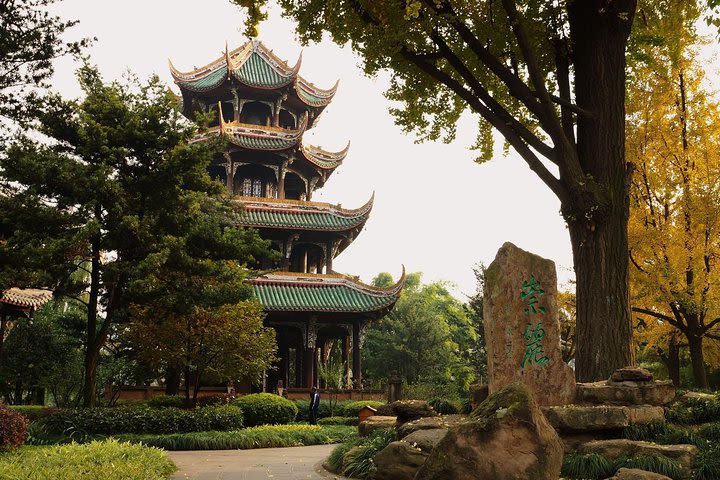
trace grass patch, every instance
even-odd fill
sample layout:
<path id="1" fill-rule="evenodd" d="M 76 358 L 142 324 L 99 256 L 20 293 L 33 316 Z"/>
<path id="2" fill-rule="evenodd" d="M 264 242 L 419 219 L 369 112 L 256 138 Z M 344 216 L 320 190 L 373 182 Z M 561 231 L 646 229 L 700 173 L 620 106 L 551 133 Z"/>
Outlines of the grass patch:
<path id="1" fill-rule="evenodd" d="M 621 457 L 615 461 L 615 468 L 618 469 L 623 467 L 628 468 L 633 468 L 656 473 L 669 477 L 675 480 L 679 480 L 685 478 L 685 473 L 680 463 L 669 458 L 663 456 L 647 455 L 649 456 Z"/>
<path id="2" fill-rule="evenodd" d="M 623 437 L 632 440 L 650 441 L 655 443 L 664 445 L 685 444 L 695 445 L 701 448 L 706 444 L 702 436 L 690 429 L 665 422 L 655 422 L 648 424 L 636 424 L 626 428 L 623 431 Z"/>
<path id="3" fill-rule="evenodd" d="M 223 432 L 214 431 L 164 435 L 114 435 L 119 440 L 134 443 L 139 443 L 168 450 L 203 450 L 226 449 L 245 449 L 300 446 L 339 443 L 355 437 L 358 429 L 349 426 L 291 425 L 265 425 L 245 429 Z"/>
<path id="4" fill-rule="evenodd" d="M 351 417 L 335 416 L 333 417 L 320 418 L 317 423 L 321 425 L 340 425 L 357 426 L 359 422 L 358 417 Z"/>
<path id="5" fill-rule="evenodd" d="M 25 446 L 16 451 L 0 455 L 0 480 L 40 480 L 44 479 L 63 480 L 73 480 L 79 478 L 87 478 L 95 480 L 146 480 L 166 479 L 177 469 L 164 452 L 158 449 L 118 442 L 112 439 L 103 441 L 95 441 L 84 445 L 76 444 L 45 446 Z"/>
<path id="6" fill-rule="evenodd" d="M 716 445 L 711 447 L 701 450 L 695 458 L 693 467 L 693 474 L 691 478 L 694 480 L 716 480 L 720 478 L 720 447 Z"/>
<path id="7" fill-rule="evenodd" d="M 332 453 L 327 462 L 328 466 L 348 477 L 364 479 L 368 479 L 374 464 L 374 458 L 377 453 L 393 441 L 397 440 L 397 436 L 395 431 L 390 429 L 381 429 L 373 432 L 370 436 L 357 439 L 353 439 L 337 447 Z"/>
<path id="8" fill-rule="evenodd" d="M 601 480 L 611 477 L 617 470 L 612 461 L 598 454 L 573 454 L 566 455 L 563 459 L 561 474 L 564 478 L 573 479 Z"/>

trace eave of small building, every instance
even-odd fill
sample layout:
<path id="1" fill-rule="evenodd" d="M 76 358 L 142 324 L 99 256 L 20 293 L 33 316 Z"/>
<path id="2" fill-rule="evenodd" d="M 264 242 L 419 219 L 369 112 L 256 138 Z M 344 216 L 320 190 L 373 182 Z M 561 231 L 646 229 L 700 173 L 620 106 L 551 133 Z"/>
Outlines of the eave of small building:
<path id="1" fill-rule="evenodd" d="M 235 201 L 241 205 L 242 211 L 239 217 L 239 225 L 247 227 L 292 230 L 343 232 L 361 229 L 369 217 L 374 201 L 374 193 L 369 202 L 357 209 L 344 209 L 340 206 L 325 203 L 278 199 L 247 197 L 238 197 Z"/>
<path id="2" fill-rule="evenodd" d="M 226 122 L 220 117 L 219 126 L 211 128 L 205 132 L 195 137 L 194 141 L 203 141 L 214 135 L 225 135 L 232 145 L 249 150 L 280 151 L 291 149 L 299 144 L 307 127 L 308 116 L 304 115 L 300 126 L 296 129 L 287 129 L 276 127 L 241 123 L 237 122 Z"/>
<path id="3" fill-rule="evenodd" d="M 14 287 L 0 292 L 0 310 L 21 315 L 30 314 L 50 301 L 53 295 L 52 291 L 41 289 L 24 289 Z"/>
<path id="4" fill-rule="evenodd" d="M 291 272 L 273 272 L 253 278 L 251 282 L 256 296 L 267 312 L 326 312 L 349 313 L 369 313 L 391 308 L 399 297 L 405 281 L 405 271 L 403 266 L 403 273 L 397 284 L 387 288 L 374 287 L 363 283 L 355 278 L 338 274 L 303 274 Z"/>

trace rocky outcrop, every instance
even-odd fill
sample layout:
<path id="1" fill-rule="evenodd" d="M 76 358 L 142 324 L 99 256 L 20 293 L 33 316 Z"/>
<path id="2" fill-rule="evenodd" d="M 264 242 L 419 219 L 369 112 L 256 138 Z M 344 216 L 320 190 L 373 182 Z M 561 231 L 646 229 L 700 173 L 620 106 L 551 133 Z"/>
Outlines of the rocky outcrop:
<path id="1" fill-rule="evenodd" d="M 559 477 L 563 454 L 563 447 L 558 435 L 543 415 L 527 387 L 514 383 L 491 395 L 474 410 L 467 421 L 449 428 L 447 433 L 435 447 L 415 477 L 416 480 L 456 480 L 479 479 L 508 480 L 555 480 Z"/>
<path id="2" fill-rule="evenodd" d="M 588 403 L 614 405 L 641 405 L 645 404 L 657 406 L 662 406 L 672 401 L 675 396 L 675 388 L 671 381 L 656 381 L 644 383 L 633 381 L 612 382 L 607 381 L 589 383 L 577 383 L 577 403 Z"/>
<path id="3" fill-rule="evenodd" d="M 613 477 L 612 477 L 607 480 L 672 480 L 670 477 L 652 472 L 636 469 L 620 468 Z"/>
<path id="4" fill-rule="evenodd" d="M 375 415 L 369 417 L 358 425 L 358 431 L 360 436 L 367 436 L 372 432 L 379 429 L 391 429 L 395 427 L 396 421 L 396 417 L 390 416 Z"/>
<path id="5" fill-rule="evenodd" d="M 441 428 L 446 429 L 453 425 L 460 423 L 466 420 L 468 417 L 464 415 L 446 415 L 448 416 L 427 417 L 407 422 L 397 427 L 398 437 L 402 438 L 418 430 L 435 429 Z"/>
<path id="6" fill-rule="evenodd" d="M 539 405 L 563 405 L 572 403 L 575 395 L 575 379 L 573 370 L 562 359 L 559 314 L 557 303 L 557 278 L 554 262 L 525 251 L 508 242 L 499 249 L 494 260 L 486 270 L 484 280 L 483 317 L 488 363 L 488 381 L 490 395 L 513 383 L 523 383 L 531 392 Z"/>
<path id="7" fill-rule="evenodd" d="M 407 443 L 414 447 L 418 448 L 423 452 L 429 454 L 442 439 L 446 435 L 448 430 L 443 428 L 438 429 L 418 430 L 404 437 L 402 441 Z"/>
<path id="8" fill-rule="evenodd" d="M 649 442 L 623 439 L 615 439 L 611 440 L 598 440 L 589 442 L 580 446 L 579 453 L 595 453 L 610 459 L 616 459 L 623 456 L 633 457 L 634 456 L 663 456 L 676 461 L 683 466 L 686 471 L 690 471 L 693 461 L 698 451 L 697 447 L 690 445 L 660 445 Z"/>
<path id="9" fill-rule="evenodd" d="M 663 408 L 648 405 L 640 406 L 609 406 L 595 405 L 589 406 L 567 405 L 569 406 L 543 407 L 542 411 L 552 426 L 561 432 L 573 433 L 584 432 L 596 432 L 618 430 L 634 424 L 645 424 L 663 421 L 665 417 Z"/>

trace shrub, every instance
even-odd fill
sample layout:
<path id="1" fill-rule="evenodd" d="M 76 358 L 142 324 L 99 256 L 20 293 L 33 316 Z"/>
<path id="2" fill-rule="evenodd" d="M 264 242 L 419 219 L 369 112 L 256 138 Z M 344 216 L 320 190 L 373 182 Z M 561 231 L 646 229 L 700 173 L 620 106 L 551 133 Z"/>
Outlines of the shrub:
<path id="1" fill-rule="evenodd" d="M 161 395 L 150 398 L 147 402 L 147 406 L 154 408 L 186 408 L 187 404 L 185 396 L 175 395 Z"/>
<path id="2" fill-rule="evenodd" d="M 442 398 L 434 398 L 428 401 L 428 403 L 435 411 L 441 414 L 455 414 L 459 413 L 460 407 L 450 400 Z"/>
<path id="3" fill-rule="evenodd" d="M 233 401 L 233 405 L 239 406 L 242 410 L 244 414 L 245 424 L 249 427 L 268 424 L 286 424 L 295 420 L 298 412 L 298 407 L 291 401 L 275 394 L 265 393 L 259 393 L 243 396 L 238 398 Z"/>
<path id="4" fill-rule="evenodd" d="M 365 437 L 361 442 L 353 448 L 349 449 L 347 453 L 343 458 L 342 474 L 349 477 L 365 479 L 369 478 L 374 462 L 375 455 L 393 441 L 397 440 L 397 436 L 395 431 L 390 429 L 381 429 L 373 432 L 369 437 Z"/>
<path id="5" fill-rule="evenodd" d="M 184 410 L 170 407 L 157 409 L 145 407 L 131 408 L 107 408 L 60 410 L 40 420 L 40 424 L 48 434 L 68 434 L 75 435 L 131 433 L 176 433 L 215 430 L 229 430 L 243 427 L 243 414 L 240 408 L 230 406 L 208 407 L 191 410 Z"/>
<path id="6" fill-rule="evenodd" d="M 720 446 L 716 445 L 712 447 L 703 449 L 702 448 L 695 458 L 694 463 L 693 480 L 716 480 L 720 478 Z"/>
<path id="7" fill-rule="evenodd" d="M 341 415 L 347 417 L 358 417 L 360 410 L 366 406 L 369 406 L 376 409 L 380 406 L 385 404 L 385 401 L 369 400 L 363 400 L 357 401 L 348 402 L 342 405 L 341 411 Z"/>
<path id="8" fill-rule="evenodd" d="M 11 479 L 37 479 L 74 480 L 80 477 L 98 480 L 138 480 L 166 478 L 177 469 L 164 452 L 159 449 L 121 443 L 115 440 L 104 440 L 82 445 L 76 444 L 23 448 L 12 453 L 0 456 L 0 477 Z"/>
<path id="9" fill-rule="evenodd" d="M 9 408 L 21 414 L 27 418 L 29 422 L 35 421 L 57 410 L 57 408 L 38 405 L 18 405 L 14 406 L 9 406 Z"/>
<path id="10" fill-rule="evenodd" d="M 363 442 L 363 438 L 355 438 L 350 440 L 346 441 L 335 447 L 329 456 L 324 465 L 331 472 L 339 474 L 342 470 L 343 464 L 343 459 L 346 453 L 352 448 L 359 445 Z"/>
<path id="11" fill-rule="evenodd" d="M 358 417 L 349 417 L 336 416 L 330 417 L 320 418 L 317 423 L 320 425 L 340 425 L 357 426 L 359 422 Z"/>
<path id="12" fill-rule="evenodd" d="M 24 442 L 27 436 L 27 429 L 28 421 L 26 417 L 15 411 L 3 405 L 0 405 L 0 451 L 7 450 L 11 450 L 20 447 Z"/>
<path id="13" fill-rule="evenodd" d="M 666 418 L 673 423 L 686 424 L 698 424 L 710 422 L 720 421 L 720 399 L 716 398 L 707 399 L 703 398 L 689 398 L 670 407 L 666 408 Z"/>
<path id="14" fill-rule="evenodd" d="M 615 473 L 616 469 L 613 463 L 609 460 L 601 455 L 592 453 L 590 454 L 573 454 L 566 455 L 563 459 L 561 474 L 564 478 L 575 479 L 601 480 L 610 477 Z"/>
<path id="15" fill-rule="evenodd" d="M 196 400 L 196 407 L 210 406 L 214 406 L 229 405 L 238 397 L 236 395 L 224 393 L 225 394 L 218 394 L 199 397 Z"/>

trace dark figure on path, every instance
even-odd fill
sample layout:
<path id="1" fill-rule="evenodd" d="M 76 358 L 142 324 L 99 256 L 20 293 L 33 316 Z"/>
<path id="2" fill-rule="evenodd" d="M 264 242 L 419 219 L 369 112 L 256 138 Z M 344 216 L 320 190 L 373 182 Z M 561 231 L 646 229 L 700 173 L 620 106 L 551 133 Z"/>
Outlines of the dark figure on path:
<path id="1" fill-rule="evenodd" d="M 309 413 L 310 423 L 314 425 L 317 423 L 317 419 L 319 407 L 320 399 L 320 394 L 316 387 L 312 387 L 310 398 Z"/>

